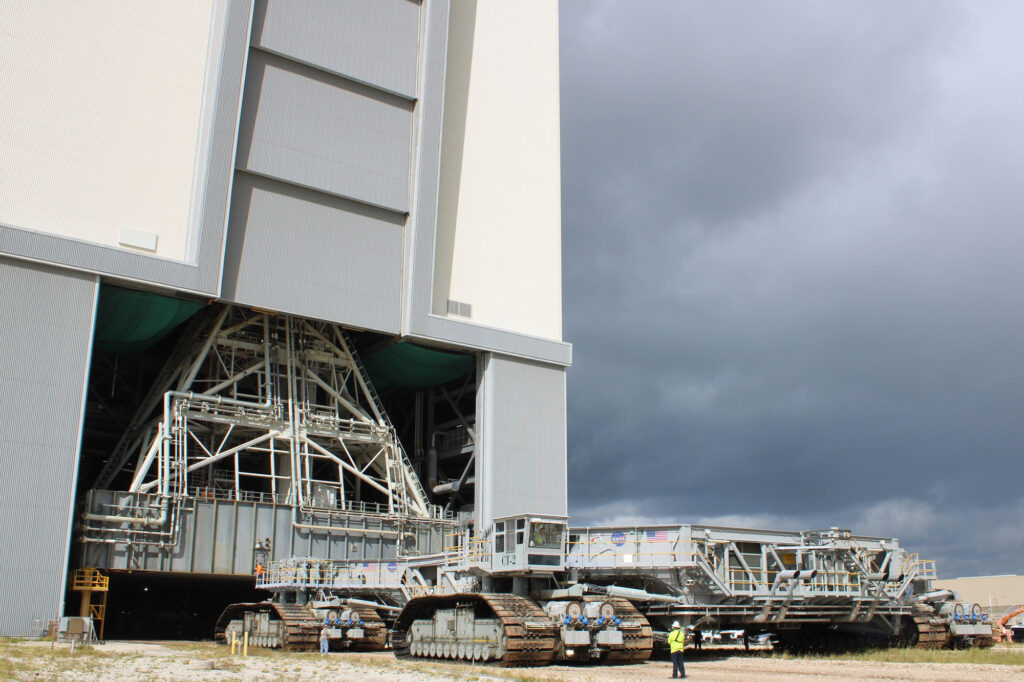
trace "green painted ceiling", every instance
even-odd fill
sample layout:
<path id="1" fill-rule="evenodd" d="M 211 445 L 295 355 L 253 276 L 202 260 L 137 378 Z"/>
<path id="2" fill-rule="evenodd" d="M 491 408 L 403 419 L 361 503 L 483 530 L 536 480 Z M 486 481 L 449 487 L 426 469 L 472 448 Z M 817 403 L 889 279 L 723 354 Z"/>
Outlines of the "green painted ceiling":
<path id="1" fill-rule="evenodd" d="M 136 353 L 144 351 L 157 343 L 199 310 L 201 303 L 168 297 L 152 293 L 136 291 L 105 285 L 101 287 L 96 322 L 95 345 L 105 351 L 115 353 Z"/>
<path id="2" fill-rule="evenodd" d="M 421 389 L 443 384 L 467 373 L 473 366 L 473 356 L 464 354 L 445 352 L 423 347 L 407 342 L 401 342 L 387 346 L 368 355 L 364 363 L 369 374 L 376 388 L 381 391 L 396 387 L 411 389 Z"/>

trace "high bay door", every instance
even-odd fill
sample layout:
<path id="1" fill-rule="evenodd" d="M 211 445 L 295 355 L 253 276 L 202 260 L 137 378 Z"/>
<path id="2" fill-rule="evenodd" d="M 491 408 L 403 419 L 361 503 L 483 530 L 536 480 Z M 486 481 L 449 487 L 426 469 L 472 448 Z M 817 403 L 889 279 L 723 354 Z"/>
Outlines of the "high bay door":
<path id="1" fill-rule="evenodd" d="M 106 489 L 120 469 L 135 459 L 130 492 L 155 492 L 165 497 L 187 495 L 202 487 L 217 489 L 218 482 L 226 479 L 241 491 L 240 478 L 264 480 L 267 492 L 303 506 L 319 506 L 360 496 L 363 486 L 390 512 L 429 517 L 427 497 L 374 390 L 340 326 L 229 307 L 207 309 L 195 322 L 195 331 L 185 337 L 151 389 L 93 486 Z"/>
<path id="2" fill-rule="evenodd" d="M 440 529 L 452 523 L 451 515 L 431 502 L 347 334 L 339 325 L 215 304 L 195 315 L 121 436 L 95 482 L 79 533 L 89 562 L 112 553 L 125 554 L 118 567 L 169 570 L 176 557 L 193 571 L 208 571 L 238 573 L 251 567 L 256 540 L 265 553 L 280 556 L 284 537 L 290 550 L 330 558 L 387 558 L 403 552 L 427 552 L 439 541 Z M 183 533 L 191 538 L 188 552 L 213 542 L 211 557 L 181 557 Z M 225 543 L 233 560 L 221 567 L 217 547 Z M 116 479 L 123 482 L 122 492 L 109 491 Z M 245 527 L 247 537 L 239 537 L 239 521 Z"/>

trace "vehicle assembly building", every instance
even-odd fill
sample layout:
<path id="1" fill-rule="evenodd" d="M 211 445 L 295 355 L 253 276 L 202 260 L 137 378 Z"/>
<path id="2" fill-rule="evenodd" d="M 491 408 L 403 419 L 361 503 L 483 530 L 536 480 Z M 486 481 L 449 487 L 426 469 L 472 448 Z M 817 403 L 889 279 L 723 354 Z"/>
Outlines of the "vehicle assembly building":
<path id="1" fill-rule="evenodd" d="M 59 615 L 69 570 L 82 566 L 199 575 L 251 575 L 256 562 L 316 551 L 324 558 L 384 558 L 400 537 L 389 514 L 398 510 L 452 517 L 473 509 L 478 523 L 525 510 L 565 517 L 565 371 L 572 350 L 561 338 L 561 265 L 557 10 L 555 3 L 453 3 L 442 0 L 351 0 L 344 2 L 193 0 L 183 3 L 118 5 L 94 1 L 22 3 L 4 10 L 3 91 L 20 93 L 0 108 L 0 302 L 3 312 L 0 398 L 4 528 L 0 551 L 0 634 L 27 634 L 34 621 Z M 117 523 L 109 518 L 139 514 L 150 498 L 156 506 L 148 523 Z"/>
<path id="2" fill-rule="evenodd" d="M 258 646 L 308 650 L 324 628 L 332 649 L 392 649 L 397 656 L 499 661 L 504 665 L 542 665 L 555 660 L 606 663 L 646 661 L 672 622 L 769 634 L 789 649 L 992 644 L 992 628 L 979 608 L 933 586 L 935 566 L 886 537 L 861 537 L 839 527 L 798 532 L 689 525 L 569 528 L 567 514 L 565 378 L 572 348 L 562 340 L 558 45 L 557 3 L 430 0 L 197 0 L 163 4 L 86 1 L 13 4 L 5 8 L 0 83 L 10 96 L 0 110 L 0 343 L 0 460 L 4 465 L 0 551 L 0 635 L 29 635 L 60 614 L 87 618 L 101 636 L 242 638 Z"/>

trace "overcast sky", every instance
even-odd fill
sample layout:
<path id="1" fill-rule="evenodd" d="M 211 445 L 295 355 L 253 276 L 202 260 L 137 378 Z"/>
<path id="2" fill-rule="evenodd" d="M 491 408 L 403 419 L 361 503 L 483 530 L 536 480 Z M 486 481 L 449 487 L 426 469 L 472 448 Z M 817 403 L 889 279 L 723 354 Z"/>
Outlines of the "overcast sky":
<path id="1" fill-rule="evenodd" d="M 573 523 L 705 522 L 799 530 L 832 526 L 900 538 L 908 549 L 938 560 L 941 577 L 1024 572 L 1024 164 L 1024 2 L 854 2 L 562 0 L 561 37 L 565 338 L 575 345 L 568 392 L 570 505 Z"/>

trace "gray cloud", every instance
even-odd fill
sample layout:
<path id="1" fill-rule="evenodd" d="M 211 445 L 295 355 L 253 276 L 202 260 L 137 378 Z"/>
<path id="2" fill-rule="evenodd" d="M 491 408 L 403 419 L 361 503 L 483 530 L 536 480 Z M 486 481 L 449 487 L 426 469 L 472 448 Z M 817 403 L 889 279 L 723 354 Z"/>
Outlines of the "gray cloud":
<path id="1" fill-rule="evenodd" d="M 1024 241 L 1018 185 L 1024 174 L 1024 142 L 1017 131 L 1024 109 L 1019 41 L 1024 9 L 1012 3 L 657 3 L 596 3 L 562 2 L 563 195 L 566 338 L 575 344 L 570 381 L 570 511 L 578 523 L 625 516 L 693 521 L 704 518 L 757 518 L 891 535 L 928 548 L 961 573 L 1019 572 L 1024 538 L 997 518 L 1024 510 L 1019 449 L 1024 439 L 1024 328 L 1018 302 L 1024 275 L 1018 264 Z"/>

